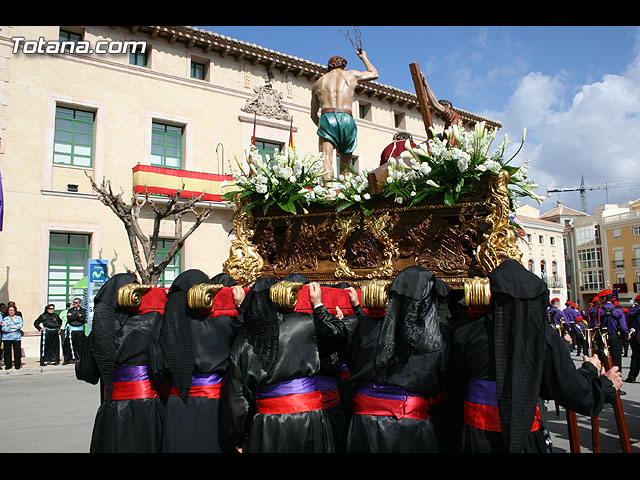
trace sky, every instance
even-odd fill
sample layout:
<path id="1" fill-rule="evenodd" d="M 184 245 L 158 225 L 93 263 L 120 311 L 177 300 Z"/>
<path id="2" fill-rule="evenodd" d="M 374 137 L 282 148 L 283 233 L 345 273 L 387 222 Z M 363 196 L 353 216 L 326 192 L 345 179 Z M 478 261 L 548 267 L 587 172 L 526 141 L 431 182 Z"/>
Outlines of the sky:
<path id="1" fill-rule="evenodd" d="M 521 200 L 521 204 L 530 204 L 544 213 L 554 208 L 559 200 L 566 206 L 581 210 L 580 192 L 547 193 L 547 189 L 579 187 L 583 176 L 586 189 L 587 213 L 603 203 L 619 203 L 640 198 L 640 26 L 358 26 L 363 49 L 380 74 L 377 82 L 414 93 L 409 64 L 417 63 L 437 98 L 450 100 L 456 107 L 503 123 L 495 140 L 499 144 L 507 134 L 514 154 L 526 129 L 525 145 L 513 161 L 514 166 L 529 161 L 529 175 L 539 186 L 536 193 L 547 197 L 541 205 L 530 199 Z M 266 48 L 324 65 L 332 54 L 347 58 L 349 69 L 364 69 L 344 31 L 356 38 L 355 26 L 198 26 L 198 27 Z"/>

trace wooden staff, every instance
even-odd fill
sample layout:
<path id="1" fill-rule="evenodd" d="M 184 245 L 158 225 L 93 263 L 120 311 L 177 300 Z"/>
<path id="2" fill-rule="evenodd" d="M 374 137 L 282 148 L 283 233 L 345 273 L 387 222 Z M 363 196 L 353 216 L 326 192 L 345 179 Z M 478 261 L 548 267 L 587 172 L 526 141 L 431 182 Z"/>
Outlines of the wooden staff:
<path id="1" fill-rule="evenodd" d="M 566 412 L 567 424 L 571 453 L 580 453 L 580 444 L 577 418 L 575 412 L 565 408 Z M 564 341 L 565 330 L 563 320 L 560 325 L 554 327 L 557 331 L 561 339 Z M 559 406 L 557 402 L 555 402 L 556 410 L 556 415 L 559 416 Z"/>
<path id="2" fill-rule="evenodd" d="M 616 399 L 613 405 L 616 422 L 623 453 L 632 453 L 631 445 L 625 418 L 619 391 L 616 391 Z M 602 362 L 604 365 L 605 371 L 609 371 L 614 366 L 612 356 L 610 355 L 608 343 L 608 333 L 597 330 L 600 334 L 603 357 Z"/>
<path id="3" fill-rule="evenodd" d="M 593 453 L 600 453 L 600 442 L 599 423 L 599 419 L 598 415 L 593 417 L 590 417 L 591 425 L 592 449 Z M 591 357 L 595 354 L 593 346 L 594 333 L 594 329 L 586 329 L 586 338 L 583 331 L 580 332 L 585 339 L 587 343 L 587 347 L 586 356 Z"/>
<path id="4" fill-rule="evenodd" d="M 570 410 L 566 409 L 566 412 L 569 438 L 571 453 L 580 453 L 580 444 L 576 413 Z"/>

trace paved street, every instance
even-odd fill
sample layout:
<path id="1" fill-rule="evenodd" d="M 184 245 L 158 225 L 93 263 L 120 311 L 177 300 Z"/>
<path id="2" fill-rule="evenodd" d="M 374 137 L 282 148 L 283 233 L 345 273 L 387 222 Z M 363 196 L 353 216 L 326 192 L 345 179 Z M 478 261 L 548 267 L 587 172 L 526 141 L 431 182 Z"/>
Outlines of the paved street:
<path id="1" fill-rule="evenodd" d="M 18 371 L 0 371 L 0 403 L 3 413 L 0 417 L 0 450 L 5 453 L 83 453 L 88 452 L 94 418 L 99 404 L 99 388 L 76 379 L 73 365 L 40 367 L 37 359 L 26 358 L 24 367 Z"/>
<path id="2" fill-rule="evenodd" d="M 0 403 L 3 413 L 0 417 L 0 450 L 5 453 L 84 453 L 88 451 L 95 414 L 99 404 L 98 387 L 76 380 L 73 365 L 40 367 L 36 359 L 26 358 L 24 367 L 18 371 L 0 371 Z M 627 394 L 621 398 L 634 454 L 640 452 L 640 383 L 626 384 L 622 387 Z M 599 417 L 601 453 L 620 453 L 621 448 L 612 406 L 607 405 Z M 555 453 L 570 453 L 565 410 L 561 408 L 557 417 L 554 402 L 547 402 L 548 418 Z M 590 418 L 578 415 L 579 434 L 582 453 L 592 453 Z M 623 377 L 628 372 L 629 357 L 623 359 Z M 574 362 L 579 366 L 580 361 L 573 355 Z"/>

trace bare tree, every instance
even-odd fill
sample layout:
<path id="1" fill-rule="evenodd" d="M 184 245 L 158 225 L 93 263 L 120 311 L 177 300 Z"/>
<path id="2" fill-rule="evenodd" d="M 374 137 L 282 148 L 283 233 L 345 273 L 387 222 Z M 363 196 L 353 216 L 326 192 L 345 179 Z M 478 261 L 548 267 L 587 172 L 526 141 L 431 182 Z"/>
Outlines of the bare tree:
<path id="1" fill-rule="evenodd" d="M 213 207 L 205 207 L 197 210 L 195 204 L 203 197 L 180 198 L 184 185 L 164 202 L 156 202 L 150 199 L 147 191 L 143 197 L 134 193 L 130 203 L 126 203 L 123 199 L 123 192 L 116 194 L 112 191 L 110 181 L 103 178 L 102 184 L 98 185 L 91 176 L 87 174 L 93 189 L 98 195 L 98 199 L 112 210 L 123 223 L 127 234 L 137 273 L 142 283 L 156 286 L 163 271 L 181 249 L 185 241 L 213 211 Z M 172 216 L 175 226 L 175 239 L 171 247 L 158 265 L 155 260 L 158 244 L 161 222 Z M 143 207 L 148 204 L 154 213 L 152 234 L 148 236 L 144 233 L 139 223 L 140 213 Z M 182 233 L 182 216 L 189 211 L 195 215 L 195 221 L 186 233 Z"/>

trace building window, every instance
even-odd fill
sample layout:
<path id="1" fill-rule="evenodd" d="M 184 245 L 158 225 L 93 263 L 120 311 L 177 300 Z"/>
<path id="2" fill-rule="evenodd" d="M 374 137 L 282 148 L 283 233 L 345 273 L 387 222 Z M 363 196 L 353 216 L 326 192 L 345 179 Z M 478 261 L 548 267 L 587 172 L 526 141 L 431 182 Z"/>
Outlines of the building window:
<path id="1" fill-rule="evenodd" d="M 586 291 L 601 291 L 604 287 L 604 275 L 602 271 L 596 271 L 591 270 L 587 271 L 580 272 L 580 286 L 581 290 Z"/>
<path id="2" fill-rule="evenodd" d="M 541 277 L 542 279 L 546 279 L 547 275 L 546 268 L 546 262 L 545 260 L 541 260 L 540 265 L 540 269 Z"/>
<path id="3" fill-rule="evenodd" d="M 362 102 L 359 102 L 359 117 L 360 119 L 371 120 L 371 104 Z"/>
<path id="4" fill-rule="evenodd" d="M 634 226 L 632 227 L 633 235 L 636 236 L 640 236 L 640 226 Z"/>
<path id="5" fill-rule="evenodd" d="M 49 244 L 47 302 L 55 304 L 56 311 L 62 310 L 74 297 L 82 295 L 82 291 L 72 288 L 84 275 L 85 262 L 89 258 L 90 248 L 90 235 L 59 233 L 50 233 Z"/>
<path id="6" fill-rule="evenodd" d="M 183 127 L 157 123 L 153 122 L 152 127 L 151 154 L 151 165 L 159 166 L 178 169 L 182 167 L 182 150 Z"/>
<path id="7" fill-rule="evenodd" d="M 259 140 L 255 140 L 255 146 L 258 151 L 264 159 L 268 154 L 272 161 L 275 154 L 281 152 L 282 148 L 282 144 L 267 141 Z"/>
<path id="8" fill-rule="evenodd" d="M 601 248 L 589 248 L 577 252 L 579 269 L 602 268 L 603 264 L 602 261 Z"/>
<path id="9" fill-rule="evenodd" d="M 59 34 L 59 41 L 62 42 L 77 42 L 82 40 L 82 35 L 78 33 L 73 32 L 66 30 L 60 29 Z"/>
<path id="10" fill-rule="evenodd" d="M 556 245 L 555 239 L 556 241 L 555 237 L 551 236 L 550 237 L 550 245 Z"/>
<path id="11" fill-rule="evenodd" d="M 146 48 L 144 52 L 137 51 L 137 49 L 133 49 L 129 55 L 129 64 L 133 65 L 146 67 L 148 58 Z"/>
<path id="12" fill-rule="evenodd" d="M 539 242 L 540 244 L 544 244 L 544 235 L 539 235 Z"/>
<path id="13" fill-rule="evenodd" d="M 181 255 L 182 251 L 179 250 L 164 270 L 158 282 L 158 287 L 170 287 L 173 282 L 181 272 Z M 159 239 L 158 242 L 155 259 L 155 264 L 159 264 L 162 260 L 175 241 L 171 239 Z"/>
<path id="14" fill-rule="evenodd" d="M 612 238 L 616 239 L 617 238 L 621 238 L 621 229 L 617 228 L 612 230 Z"/>
<path id="15" fill-rule="evenodd" d="M 530 243 L 532 242 L 532 234 L 527 234 L 527 242 Z"/>
<path id="16" fill-rule="evenodd" d="M 402 129 L 406 128 L 405 115 L 403 112 L 395 112 L 393 113 L 394 119 L 394 127 L 398 129 Z"/>
<path id="17" fill-rule="evenodd" d="M 614 258 L 612 261 L 612 268 L 624 268 L 623 251 L 624 250 L 614 250 L 613 252 Z"/>
<path id="18" fill-rule="evenodd" d="M 205 79 L 206 67 L 204 64 L 193 61 L 191 61 L 190 72 L 190 77 L 196 79 L 204 80 Z"/>
<path id="19" fill-rule="evenodd" d="M 528 269 L 531 273 L 535 273 L 534 261 L 531 258 L 528 262 Z"/>
<path id="20" fill-rule="evenodd" d="M 83 167 L 91 167 L 93 154 L 95 113 L 93 112 L 80 110 L 56 106 L 53 160 L 53 164 L 64 165 L 69 165 Z"/>
<path id="21" fill-rule="evenodd" d="M 576 248 L 587 246 L 596 245 L 600 245 L 600 238 L 599 225 L 591 225 L 583 227 L 578 228 L 575 230 L 576 238 Z"/>

